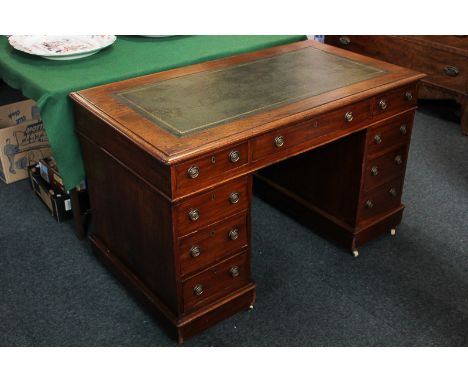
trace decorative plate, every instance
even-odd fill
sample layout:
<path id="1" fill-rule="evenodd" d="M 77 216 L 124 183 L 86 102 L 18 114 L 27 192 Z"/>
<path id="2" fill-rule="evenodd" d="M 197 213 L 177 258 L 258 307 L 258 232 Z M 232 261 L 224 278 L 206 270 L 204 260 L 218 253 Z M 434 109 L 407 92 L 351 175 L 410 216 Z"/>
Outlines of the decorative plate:
<path id="1" fill-rule="evenodd" d="M 50 36 L 44 35 L 40 36 L 28 35 L 11 35 L 8 40 L 11 46 L 16 49 L 32 55 L 37 55 L 50 60 L 71 60 L 86 57 L 96 53 L 102 49 L 110 45 L 115 42 L 117 36 L 111 35 L 93 35 L 71 36 Z"/>

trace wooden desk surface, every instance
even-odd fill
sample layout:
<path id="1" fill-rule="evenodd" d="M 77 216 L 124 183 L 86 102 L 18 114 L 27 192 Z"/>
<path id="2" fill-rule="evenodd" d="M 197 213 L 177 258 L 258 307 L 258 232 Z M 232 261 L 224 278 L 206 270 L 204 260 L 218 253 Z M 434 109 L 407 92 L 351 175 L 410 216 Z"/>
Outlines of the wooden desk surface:
<path id="1" fill-rule="evenodd" d="M 201 154 L 223 146 L 227 143 L 263 133 L 278 126 L 297 121 L 353 102 L 358 98 L 367 97 L 384 90 L 390 83 L 392 87 L 406 84 L 420 77 L 419 73 L 311 41 L 304 41 L 256 52 L 177 69 L 80 91 L 71 95 L 73 99 L 93 110 L 124 135 L 132 139 L 161 161 L 167 163 L 175 163 L 185 159 L 189 156 Z"/>

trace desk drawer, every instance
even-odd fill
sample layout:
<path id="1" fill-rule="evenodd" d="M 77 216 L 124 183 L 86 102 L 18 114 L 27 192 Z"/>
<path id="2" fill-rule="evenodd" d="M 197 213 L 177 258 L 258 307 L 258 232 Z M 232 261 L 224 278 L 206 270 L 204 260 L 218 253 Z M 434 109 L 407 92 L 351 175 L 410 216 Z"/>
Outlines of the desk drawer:
<path id="1" fill-rule="evenodd" d="M 252 145 L 252 160 L 256 161 L 282 152 L 286 156 L 291 153 L 293 148 L 309 143 L 314 138 L 325 135 L 344 128 L 357 127 L 369 122 L 368 120 L 371 115 L 371 100 L 355 103 L 332 112 L 321 115 L 307 121 L 297 124 L 281 128 L 269 133 L 260 136 L 254 139 Z"/>
<path id="2" fill-rule="evenodd" d="M 401 202 L 402 189 L 403 183 L 403 177 L 398 177 L 388 182 L 369 192 L 365 193 L 361 201 L 359 209 L 359 220 L 361 221 L 374 216 L 390 211 L 390 210 L 399 206 Z"/>
<path id="3" fill-rule="evenodd" d="M 373 115 L 381 117 L 385 117 L 405 110 L 416 106 L 417 102 L 416 85 L 412 83 L 411 85 L 387 92 L 374 98 Z"/>
<path id="4" fill-rule="evenodd" d="M 454 41 L 452 36 L 433 36 L 429 39 L 422 40 L 422 36 L 326 36 L 326 42 L 333 45 L 395 64 L 411 68 L 429 74 L 425 80 L 445 88 L 453 89 L 459 92 L 466 93 L 468 78 L 468 61 L 465 56 L 454 52 L 450 42 Z M 459 49 L 465 50 L 468 44 L 461 38 L 455 38 Z"/>
<path id="5" fill-rule="evenodd" d="M 429 46 L 413 41 L 405 41 L 403 49 L 407 48 L 411 53 L 410 58 L 406 60 L 405 65 L 414 69 L 429 74 L 425 80 L 436 84 L 444 88 L 453 89 L 462 93 L 466 93 L 468 82 L 468 58 L 451 51 L 449 46 L 433 45 Z"/>
<path id="6" fill-rule="evenodd" d="M 414 113 L 413 111 L 396 117 L 391 120 L 378 125 L 370 129 L 369 129 L 367 137 L 368 155 L 375 155 L 390 148 L 395 145 L 406 144 L 410 139 Z"/>
<path id="7" fill-rule="evenodd" d="M 444 49 L 424 48 L 419 54 L 415 54 L 411 66 L 416 69 L 429 75 L 423 80 L 433 83 L 444 88 L 453 89 L 466 95 L 468 87 L 468 61 L 467 57 L 450 52 Z M 422 49 L 414 43 L 416 50 Z"/>
<path id="8" fill-rule="evenodd" d="M 180 267 L 181 275 L 185 275 L 200 270 L 229 255 L 239 251 L 248 245 L 248 215 L 245 213 L 228 218 L 223 221 L 213 224 L 193 234 L 178 239 L 178 253 L 180 261 Z"/>
<path id="9" fill-rule="evenodd" d="M 226 217 L 233 215 L 247 208 L 249 204 L 249 188 L 248 177 L 243 177 L 220 186 L 202 194 L 191 198 L 175 206 L 174 212 L 177 236 L 182 236 L 214 222 L 221 220 Z"/>
<path id="10" fill-rule="evenodd" d="M 235 174 L 244 165 L 248 163 L 248 143 L 247 142 L 219 151 L 187 161 L 175 166 L 176 186 L 178 195 L 192 192 L 199 188 L 209 185 L 210 181 L 214 179 L 219 180 Z"/>
<path id="11" fill-rule="evenodd" d="M 332 44 L 402 66 L 408 67 L 428 74 L 427 80 L 445 88 L 449 88 L 466 93 L 468 77 L 468 61 L 464 56 L 455 52 L 448 41 L 453 38 L 449 36 L 433 36 L 429 39 L 421 39 L 421 36 L 339 36 L 329 36 L 333 38 L 327 38 Z M 462 44 L 463 40 L 458 38 L 458 48 L 466 49 L 467 44 Z"/>
<path id="12" fill-rule="evenodd" d="M 208 303 L 220 298 L 242 287 L 250 281 L 250 275 L 248 253 L 245 252 L 217 264 L 210 268 L 190 278 L 184 282 L 182 287 L 183 291 L 184 307 L 184 311 L 188 312 Z"/>
<path id="13" fill-rule="evenodd" d="M 369 190 L 384 183 L 390 179 L 400 174 L 402 174 L 406 166 L 406 160 L 407 146 L 405 145 L 373 159 L 368 159 L 366 165 L 364 181 L 364 189 Z"/>

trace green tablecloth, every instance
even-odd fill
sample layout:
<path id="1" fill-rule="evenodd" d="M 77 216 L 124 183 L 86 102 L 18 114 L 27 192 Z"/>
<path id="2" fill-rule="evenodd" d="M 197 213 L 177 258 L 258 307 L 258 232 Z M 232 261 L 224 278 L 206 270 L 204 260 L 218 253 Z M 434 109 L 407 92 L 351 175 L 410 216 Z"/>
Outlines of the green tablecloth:
<path id="1" fill-rule="evenodd" d="M 90 57 L 73 61 L 52 61 L 19 52 L 10 47 L 6 38 L 2 36 L 0 40 L 0 78 L 11 87 L 21 90 L 25 96 L 36 101 L 41 110 L 41 114 L 55 158 L 67 188 L 72 188 L 84 179 L 85 174 L 79 146 L 74 130 L 74 120 L 72 104 L 68 96 L 70 92 L 90 87 L 218 58 L 302 40 L 306 36 L 182 36 L 162 38 L 148 38 L 136 36 L 120 36 L 112 46 Z"/>

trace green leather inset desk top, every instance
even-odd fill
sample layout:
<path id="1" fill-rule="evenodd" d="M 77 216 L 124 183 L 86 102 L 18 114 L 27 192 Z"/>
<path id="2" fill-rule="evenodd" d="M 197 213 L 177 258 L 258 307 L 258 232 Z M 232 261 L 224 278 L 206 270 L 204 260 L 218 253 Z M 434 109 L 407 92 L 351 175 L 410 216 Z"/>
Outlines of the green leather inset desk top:
<path id="1" fill-rule="evenodd" d="M 307 47 L 279 55 L 223 68 L 182 76 L 113 94 L 113 96 L 136 112 L 178 137 L 187 135 L 233 121 L 253 114 L 262 112 L 385 74 L 387 72 L 379 68 L 367 65 L 310 47 Z"/>

